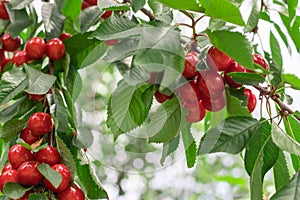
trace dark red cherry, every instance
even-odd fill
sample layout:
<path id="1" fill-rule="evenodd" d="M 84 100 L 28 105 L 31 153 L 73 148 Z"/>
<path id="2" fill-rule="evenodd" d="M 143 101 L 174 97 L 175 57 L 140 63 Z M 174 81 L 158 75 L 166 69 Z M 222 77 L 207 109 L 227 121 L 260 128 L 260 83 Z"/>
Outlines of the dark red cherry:
<path id="1" fill-rule="evenodd" d="M 182 100 L 187 103 L 197 103 L 201 98 L 201 97 L 200 93 L 199 88 L 195 80 L 194 80 L 186 82 L 184 85 L 183 85 L 177 89 L 178 92 Z"/>
<path id="2" fill-rule="evenodd" d="M 68 188 L 70 186 L 71 176 L 70 169 L 69 171 L 68 167 L 62 164 L 55 164 L 57 165 L 53 165 L 51 168 L 55 170 L 59 173 L 60 173 L 62 177 L 62 181 L 58 187 L 59 188 L 55 188 L 47 179 L 44 179 L 44 183 L 46 187 L 54 192 L 61 192 Z"/>
<path id="3" fill-rule="evenodd" d="M 7 171 L 13 169 L 12 165 L 10 163 L 6 163 L 8 164 L 5 164 L 1 172 L 2 175 L 5 171 Z"/>
<path id="4" fill-rule="evenodd" d="M 17 171 L 14 169 L 10 169 L 12 170 L 8 170 L 1 174 L 0 177 L 0 191 L 3 192 L 3 189 L 6 183 L 10 182 L 14 182 L 16 183 L 18 182 L 18 178 Z"/>
<path id="5" fill-rule="evenodd" d="M 172 99 L 173 95 L 167 95 L 163 93 L 158 90 L 157 90 L 155 94 L 155 98 L 159 103 L 163 103 L 168 100 L 171 99 Z"/>
<path id="6" fill-rule="evenodd" d="M 205 109 L 210 110 L 208 111 L 214 112 L 218 111 L 224 108 L 226 104 L 225 98 L 222 92 L 219 96 L 214 97 L 210 97 L 204 96 L 202 102 L 203 105 Z"/>
<path id="7" fill-rule="evenodd" d="M 21 145 L 17 144 L 15 145 L 13 145 L 9 150 L 8 155 L 8 159 L 14 169 L 18 169 L 18 168 L 23 162 L 30 161 L 34 160 L 34 157 L 32 151 L 28 149 Z"/>
<path id="8" fill-rule="evenodd" d="M 22 64 L 27 63 L 31 60 L 27 54 L 25 50 L 20 50 L 16 52 L 13 56 L 11 62 L 12 60 L 12 64 L 16 64 L 16 66 L 21 66 Z"/>
<path id="9" fill-rule="evenodd" d="M 247 106 L 250 114 L 251 113 L 253 112 L 255 108 L 257 103 L 257 99 L 255 95 L 256 94 L 253 94 L 251 90 L 246 88 L 245 88 L 243 92 L 244 92 L 244 96 L 247 96 L 248 97 L 248 101 Z"/>
<path id="10" fill-rule="evenodd" d="M 209 50 L 206 58 L 207 64 L 208 65 L 210 69 L 214 70 L 223 71 L 227 69 L 231 64 L 233 61 L 230 57 L 216 48 L 217 47 L 212 46 Z"/>
<path id="11" fill-rule="evenodd" d="M 53 38 L 47 42 L 47 56 L 52 60 L 56 61 L 62 59 L 64 55 L 66 50 L 65 47 L 64 43 L 58 38 Z"/>
<path id="12" fill-rule="evenodd" d="M 60 155 L 58 151 L 55 147 L 51 146 L 47 146 L 46 148 L 41 149 L 37 152 L 35 154 L 35 160 L 41 163 L 45 163 L 50 165 L 51 166 L 60 163 L 61 161 Z"/>
<path id="13" fill-rule="evenodd" d="M 9 15 L 5 6 L 5 4 L 9 1 L 5 0 L 2 0 L 0 3 L 0 19 L 7 20 L 9 20 Z"/>
<path id="14" fill-rule="evenodd" d="M 194 103 L 188 103 L 184 102 L 182 103 L 183 107 L 184 107 L 188 110 L 188 114 L 186 116 L 186 120 L 191 123 L 194 123 L 200 121 L 204 118 L 206 114 L 206 110 L 203 106 L 202 104 L 202 100 L 198 101 L 200 102 Z"/>
<path id="15" fill-rule="evenodd" d="M 29 128 L 25 128 L 21 133 L 20 138 L 22 138 L 24 141 L 25 142 L 31 145 L 32 144 L 39 140 L 39 136 L 36 135 L 32 133 L 30 129 Z"/>
<path id="16" fill-rule="evenodd" d="M 196 52 L 189 52 L 185 55 L 185 59 L 184 72 L 183 70 L 182 75 L 186 78 L 194 78 L 198 73 L 196 69 L 196 68 L 198 61 L 199 54 Z"/>
<path id="17" fill-rule="evenodd" d="M 246 68 L 245 68 L 236 62 L 233 62 L 228 69 L 224 71 L 224 78 L 229 86 L 233 88 L 238 88 L 242 86 L 242 84 L 239 84 L 235 82 L 232 78 L 228 76 L 228 73 L 233 72 L 247 72 Z"/>
<path id="18" fill-rule="evenodd" d="M 216 71 L 208 70 L 210 71 L 204 71 L 200 72 L 200 74 L 197 79 L 197 83 L 200 91 L 202 92 L 200 93 L 208 97 L 212 97 L 219 96 L 224 90 L 225 89 L 224 85 L 224 81 L 221 75 Z"/>
<path id="19" fill-rule="evenodd" d="M 49 113 L 38 112 L 31 115 L 28 122 L 28 126 L 29 130 L 31 130 L 33 134 L 38 135 L 44 135 L 50 132 L 53 128 L 53 124 L 51 116 L 51 115 L 47 114 Z"/>
<path id="20" fill-rule="evenodd" d="M 27 43 L 25 47 L 25 50 L 29 58 L 36 60 L 41 59 L 46 55 L 47 49 L 47 45 L 43 38 L 39 37 L 32 37 Z"/>
<path id="21" fill-rule="evenodd" d="M 41 182 L 43 178 L 42 174 L 39 171 L 37 167 L 38 167 L 40 163 L 36 161 L 26 161 L 28 162 L 23 162 L 19 167 L 17 171 L 19 183 L 25 186 L 35 186 Z"/>
<path id="22" fill-rule="evenodd" d="M 61 192 L 57 194 L 56 193 L 56 198 L 59 200 L 85 200 L 85 196 L 82 190 L 76 185 L 73 187 L 71 186 L 62 192 Z"/>
<path id="23" fill-rule="evenodd" d="M 20 46 L 21 44 L 21 40 L 19 36 L 15 38 L 14 38 L 8 33 L 4 33 L 6 34 L 3 34 L 1 38 L 2 48 L 7 51 L 12 52 L 16 51 Z"/>

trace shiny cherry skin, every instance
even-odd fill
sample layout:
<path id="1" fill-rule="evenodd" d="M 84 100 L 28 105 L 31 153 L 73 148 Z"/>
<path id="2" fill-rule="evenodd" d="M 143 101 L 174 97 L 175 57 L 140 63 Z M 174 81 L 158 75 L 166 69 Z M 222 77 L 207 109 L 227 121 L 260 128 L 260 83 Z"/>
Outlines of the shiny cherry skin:
<path id="1" fill-rule="evenodd" d="M 43 101 L 44 100 L 46 95 L 44 94 L 29 94 L 29 99 L 33 100 L 34 101 Z"/>
<path id="2" fill-rule="evenodd" d="M 194 123 L 200 121 L 204 118 L 206 114 L 206 110 L 203 106 L 202 104 L 202 100 L 198 101 L 200 102 L 194 103 L 187 103 L 183 102 L 183 107 L 184 107 L 188 110 L 188 114 L 186 116 L 186 120 L 191 123 Z"/>
<path id="3" fill-rule="evenodd" d="M 64 32 L 66 33 L 61 33 L 59 37 L 59 39 L 63 41 L 73 36 L 69 33 Z"/>
<path id="4" fill-rule="evenodd" d="M 196 52 L 188 52 L 185 56 L 185 62 L 184 69 L 182 73 L 183 76 L 188 79 L 196 77 L 198 73 L 196 70 L 196 68 L 198 61 L 199 54 Z"/>
<path id="5" fill-rule="evenodd" d="M 26 51 L 24 50 L 20 50 L 16 52 L 13 56 L 11 62 L 12 60 L 12 64 L 16 64 L 16 66 L 20 66 L 25 63 L 27 63 L 31 60 L 29 56 L 28 56 Z"/>
<path id="6" fill-rule="evenodd" d="M 2 175 L 5 171 L 7 171 L 13 169 L 12 165 L 10 163 L 6 163 L 8 164 L 5 164 L 1 172 Z"/>
<path id="7" fill-rule="evenodd" d="M 118 39 L 112 39 L 114 40 L 109 40 L 103 41 L 109 46 L 113 46 L 117 44 L 119 42 Z"/>
<path id="8" fill-rule="evenodd" d="M 25 50 L 29 58 L 36 60 L 41 59 L 43 58 L 47 51 L 47 45 L 43 38 L 39 37 L 32 37 L 27 43 L 25 47 Z"/>
<path id="9" fill-rule="evenodd" d="M 210 70 L 208 71 L 204 71 L 200 72 L 200 74 L 197 79 L 197 82 L 199 89 L 203 95 L 207 96 L 208 97 L 213 97 L 218 96 L 223 92 L 225 88 L 224 86 L 224 82 L 223 78 L 219 73 L 215 71 Z"/>
<path id="10" fill-rule="evenodd" d="M 97 0 L 84 0 L 87 4 L 92 5 L 97 5 Z"/>
<path id="11" fill-rule="evenodd" d="M 28 128 L 24 128 L 26 129 L 23 129 L 21 133 L 20 138 L 24 140 L 24 142 L 25 142 L 30 145 L 34 143 L 39 140 L 40 137 L 32 133 L 32 131 Z"/>
<path id="12" fill-rule="evenodd" d="M 163 93 L 158 90 L 157 90 L 155 94 L 155 99 L 158 101 L 156 102 L 163 103 L 168 100 L 171 99 L 172 99 L 173 95 L 167 95 Z"/>
<path id="13" fill-rule="evenodd" d="M 182 100 L 183 101 L 187 103 L 197 103 L 201 98 L 201 96 L 199 88 L 195 80 L 194 80 L 186 82 L 184 85 L 183 85 L 177 89 L 178 92 Z"/>
<path id="14" fill-rule="evenodd" d="M 249 89 L 246 88 L 242 91 L 244 92 L 244 96 L 247 96 L 248 97 L 248 101 L 247 106 L 250 114 L 251 113 L 253 112 L 255 108 L 257 103 L 257 99 L 254 93 L 251 93 L 253 92 Z"/>
<path id="15" fill-rule="evenodd" d="M 44 135 L 50 132 L 53 128 L 53 122 L 51 117 L 48 113 L 38 112 L 31 115 L 28 122 L 28 126 L 29 130 L 31 130 L 33 134 L 38 135 Z"/>
<path id="16" fill-rule="evenodd" d="M 217 47 L 212 46 L 209 50 L 207 55 L 206 60 L 208 67 L 213 70 L 223 71 L 227 69 L 231 64 L 233 61 L 230 57 L 221 51 L 216 48 Z"/>
<path id="17" fill-rule="evenodd" d="M 46 187 L 54 192 L 61 192 L 68 188 L 70 186 L 71 176 L 70 169 L 69 171 L 68 167 L 62 164 L 57 164 L 50 167 L 55 170 L 59 173 L 60 173 L 62 177 L 62 181 L 58 187 L 59 188 L 55 188 L 47 179 L 44 179 L 44 183 Z"/>
<path id="18" fill-rule="evenodd" d="M 9 15 L 5 6 L 5 4 L 9 1 L 5 0 L 2 0 L 0 3 L 0 19 L 5 20 L 9 20 Z"/>
<path id="19" fill-rule="evenodd" d="M 64 55 L 66 50 L 65 47 L 64 43 L 58 38 L 51 38 L 47 43 L 47 56 L 52 60 L 56 61 L 62 59 Z"/>
<path id="20" fill-rule="evenodd" d="M 108 10 L 104 12 L 101 16 L 101 18 L 105 20 L 105 19 L 109 18 L 112 14 L 112 11 L 110 10 Z"/>
<path id="21" fill-rule="evenodd" d="M 69 199 L 76 200 L 85 200 L 85 196 L 82 190 L 76 185 L 73 187 L 71 186 L 62 192 L 61 192 L 57 194 L 56 193 L 56 198 L 59 200 L 71 200 Z"/>
<path id="22" fill-rule="evenodd" d="M 51 146 L 47 146 L 46 148 L 41 149 L 37 152 L 35 154 L 35 160 L 41 163 L 45 163 L 50 165 L 51 166 L 60 163 L 61 161 L 60 155 L 58 151 L 55 147 Z"/>
<path id="23" fill-rule="evenodd" d="M 233 88 L 238 88 L 242 86 L 242 85 L 235 82 L 232 78 L 228 76 L 228 73 L 233 72 L 247 72 L 247 69 L 242 66 L 236 62 L 233 62 L 228 69 L 224 71 L 224 78 L 229 86 Z"/>
<path id="24" fill-rule="evenodd" d="M 12 52 L 16 51 L 20 46 L 21 45 L 21 41 L 20 37 L 13 38 L 10 33 L 6 33 L 4 34 L 3 34 L 1 38 L 2 48 L 7 51 Z"/>
<path id="25" fill-rule="evenodd" d="M 23 163 L 22 163 L 17 170 L 18 178 L 19 183 L 25 186 L 35 186 L 41 182 L 43 178 L 43 176 L 39 171 L 37 167 L 38 167 L 40 163 L 36 161 L 28 161 Z"/>
<path id="26" fill-rule="evenodd" d="M 219 96 L 214 97 L 210 97 L 204 96 L 202 102 L 203 105 L 205 109 L 211 111 L 211 112 L 215 112 L 220 110 L 224 108 L 226 104 L 225 98 L 222 92 Z"/>
<path id="27" fill-rule="evenodd" d="M 34 160 L 34 156 L 32 152 L 28 149 L 21 145 L 17 144 L 15 145 L 13 145 L 9 150 L 8 155 L 8 159 L 13 168 L 14 169 L 18 169 L 19 166 L 24 162 L 28 161 L 32 161 Z"/>
<path id="28" fill-rule="evenodd" d="M 13 182 L 17 183 L 18 182 L 18 178 L 17 171 L 14 169 L 10 169 L 12 170 L 8 170 L 1 174 L 0 177 L 0 191 L 3 192 L 4 185 L 9 182 Z"/>

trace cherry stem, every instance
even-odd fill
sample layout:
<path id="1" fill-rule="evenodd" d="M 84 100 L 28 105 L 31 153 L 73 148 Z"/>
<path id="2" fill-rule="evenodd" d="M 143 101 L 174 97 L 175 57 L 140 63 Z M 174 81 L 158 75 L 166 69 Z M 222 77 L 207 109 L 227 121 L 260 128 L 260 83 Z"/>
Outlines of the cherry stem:
<path id="1" fill-rule="evenodd" d="M 55 141 L 55 131 L 54 133 L 53 128 L 49 135 L 48 142 L 49 140 L 49 145 L 52 146 L 54 145 Z M 49 72 L 47 72 L 51 75 L 54 75 L 55 74 L 54 69 L 54 63 L 51 59 L 49 62 Z M 51 87 L 50 91 L 51 89 L 51 92 L 53 101 L 55 101 L 55 91 L 53 87 Z"/>
<path id="2" fill-rule="evenodd" d="M 145 15 L 149 17 L 150 21 L 156 20 L 155 19 L 155 17 L 151 11 L 145 8 L 141 8 L 140 11 L 144 13 Z M 131 0 L 123 0 L 124 3 L 130 3 L 131 5 Z"/>

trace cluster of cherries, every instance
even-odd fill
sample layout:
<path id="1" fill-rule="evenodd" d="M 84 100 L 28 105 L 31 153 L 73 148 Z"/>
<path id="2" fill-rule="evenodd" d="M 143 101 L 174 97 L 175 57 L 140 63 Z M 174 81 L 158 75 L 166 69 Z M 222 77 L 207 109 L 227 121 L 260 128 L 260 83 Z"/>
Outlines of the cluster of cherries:
<path id="1" fill-rule="evenodd" d="M 33 187 L 23 195 L 19 200 L 28 200 L 30 194 L 38 193 L 47 189 L 53 192 L 58 200 L 68 200 L 72 199 L 77 200 L 84 200 L 85 196 L 83 192 L 75 183 L 71 185 L 71 173 L 68 167 L 61 163 L 61 158 L 58 150 L 54 147 L 49 145 L 41 149 L 34 153 L 32 150 L 28 149 L 20 144 L 16 144 L 9 149 L 8 156 L 9 163 L 6 164 L 2 170 L 0 177 L 0 191 L 4 192 L 5 183 L 12 182 L 18 183 L 26 187 Z M 28 126 L 22 132 L 20 136 L 27 144 L 32 145 L 40 142 L 41 138 L 42 137 L 52 131 L 53 127 L 53 122 L 51 117 L 49 114 L 42 112 L 38 112 L 31 115 L 28 122 Z M 38 169 L 38 166 L 42 163 L 50 165 L 52 169 L 58 172 L 63 179 L 57 188 L 52 185 L 52 183 L 43 176 Z"/>
<path id="2" fill-rule="evenodd" d="M 196 67 L 199 61 L 199 54 L 196 52 L 188 52 L 185 56 L 185 68 L 181 75 L 189 81 L 176 89 L 181 99 L 181 105 L 189 111 L 186 117 L 187 121 L 192 123 L 200 121 L 206 116 L 206 110 L 213 112 L 219 111 L 225 107 L 226 103 L 224 93 L 226 82 L 230 88 L 239 88 L 243 86 L 235 82 L 228 74 L 232 72 L 245 72 L 256 73 L 247 69 L 236 62 L 230 57 L 213 46 L 208 51 L 206 58 L 206 63 L 209 69 L 204 71 L 197 71 Z M 244 96 L 248 98 L 247 106 L 250 114 L 255 109 L 257 101 L 255 94 L 248 88 L 243 88 Z M 253 61 L 266 70 L 269 70 L 269 66 L 266 60 L 260 54 L 253 54 Z M 162 103 L 174 96 L 172 95 L 167 95 L 157 90 L 155 97 L 158 102 Z"/>

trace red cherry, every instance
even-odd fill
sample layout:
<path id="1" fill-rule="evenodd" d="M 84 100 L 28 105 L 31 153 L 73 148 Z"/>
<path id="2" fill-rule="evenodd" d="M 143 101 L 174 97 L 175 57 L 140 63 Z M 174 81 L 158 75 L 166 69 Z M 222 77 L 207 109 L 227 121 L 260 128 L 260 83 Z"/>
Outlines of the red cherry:
<path id="1" fill-rule="evenodd" d="M 44 135 L 51 131 L 53 128 L 53 124 L 52 120 L 51 115 L 42 112 L 38 112 L 31 115 L 28 122 L 28 126 L 29 130 L 31 130 L 33 134 L 38 135 Z"/>
<path id="2" fill-rule="evenodd" d="M 13 52 L 17 50 L 20 46 L 21 45 L 21 41 L 20 37 L 13 38 L 9 33 L 5 33 L 1 38 L 2 48 L 7 51 Z"/>
<path id="3" fill-rule="evenodd" d="M 13 182 L 17 183 L 18 182 L 18 178 L 17 171 L 13 169 L 9 170 L 8 170 L 1 174 L 0 179 L 0 191 L 3 192 L 4 185 L 9 182 Z"/>
<path id="4" fill-rule="evenodd" d="M 70 169 L 69 171 L 68 167 L 62 164 L 57 164 L 50 167 L 60 173 L 62 177 L 62 181 L 58 187 L 59 188 L 55 188 L 47 179 L 44 179 L 44 183 L 46 187 L 54 192 L 61 192 L 68 188 L 70 186 L 71 176 Z"/>
<path id="5" fill-rule="evenodd" d="M 35 154 L 35 160 L 41 163 L 45 163 L 50 165 L 51 166 L 60 163 L 61 161 L 60 155 L 58 151 L 55 147 L 51 146 L 47 146 L 46 148 L 41 149 L 37 152 Z"/>
<path id="6" fill-rule="evenodd" d="M 81 5 L 81 10 L 83 10 L 91 6 L 88 4 L 87 4 L 84 0 Z"/>
<path id="7" fill-rule="evenodd" d="M 5 3 L 9 2 L 6 0 L 2 0 L 0 3 L 0 19 L 7 20 L 9 20 L 9 15 L 5 6 Z"/>
<path id="8" fill-rule="evenodd" d="M 12 165 L 10 163 L 6 163 L 8 164 L 5 164 L 1 172 L 2 175 L 5 171 L 7 171 L 13 169 Z"/>
<path id="9" fill-rule="evenodd" d="M 32 152 L 28 149 L 21 145 L 17 144 L 13 146 L 9 149 L 8 155 L 8 159 L 14 169 L 18 169 L 18 168 L 23 162 L 30 161 L 34 160 L 34 157 Z"/>
<path id="10" fill-rule="evenodd" d="M 58 193 L 56 196 L 57 199 L 60 200 L 71 200 L 69 199 L 76 200 L 85 200 L 85 196 L 82 190 L 81 190 L 76 184 L 75 187 L 71 187 L 71 186 L 62 192 Z"/>
<path id="11" fill-rule="evenodd" d="M 39 136 L 36 135 L 31 132 L 29 128 L 25 128 L 21 133 L 20 138 L 22 138 L 26 143 L 31 145 L 32 144 L 39 140 Z"/>
<path id="12" fill-rule="evenodd" d="M 233 62 L 227 70 L 225 70 L 224 75 L 224 77 L 228 85 L 233 88 L 238 88 L 242 86 L 242 84 L 239 84 L 235 82 L 232 78 L 227 75 L 228 73 L 233 72 L 245 72 L 247 71 L 246 68 L 245 68 L 236 62 Z"/>
<path id="13" fill-rule="evenodd" d="M 33 37 L 28 41 L 26 45 L 25 50 L 28 56 L 32 59 L 38 60 L 43 58 L 47 51 L 47 45 L 43 38 L 39 37 Z"/>
<path id="14" fill-rule="evenodd" d="M 218 72 L 209 70 L 210 71 L 206 71 L 200 72 L 200 74 L 197 79 L 198 86 L 201 93 L 206 96 L 209 97 L 213 97 L 218 96 L 223 92 L 225 88 L 224 85 L 224 81 L 222 77 Z"/>
<path id="15" fill-rule="evenodd" d="M 112 14 L 112 11 L 110 10 L 106 11 L 101 15 L 101 18 L 105 20 L 105 19 L 109 18 Z"/>
<path id="16" fill-rule="evenodd" d="M 254 54 L 253 57 L 254 64 L 255 63 L 259 65 L 266 70 L 269 71 L 269 66 L 267 61 L 259 54 Z M 247 72 L 253 72 L 252 70 L 248 70 L 247 68 Z M 266 77 L 266 74 L 263 74 L 264 77 Z"/>
<path id="17" fill-rule="evenodd" d="M 17 66 L 21 66 L 22 64 L 27 63 L 31 60 L 27 54 L 25 50 L 20 50 L 16 52 L 12 58 L 12 60 L 11 60 L 13 65 L 16 64 Z"/>
<path id="18" fill-rule="evenodd" d="M 40 101 L 44 100 L 45 96 L 45 94 L 29 94 L 29 99 L 33 100 L 34 101 Z"/>
<path id="19" fill-rule="evenodd" d="M 103 41 L 109 46 L 113 46 L 119 42 L 117 39 L 112 39 L 114 40 L 109 40 Z"/>
<path id="20" fill-rule="evenodd" d="M 206 113 L 206 109 L 203 107 L 201 99 L 198 103 L 192 103 L 192 104 L 184 102 L 183 105 L 183 107 L 187 108 L 189 112 L 188 113 L 186 116 L 186 120 L 191 123 L 194 123 L 200 121 L 205 117 Z"/>
<path id="21" fill-rule="evenodd" d="M 186 83 L 177 89 L 181 98 L 184 102 L 191 103 L 197 103 L 201 98 L 200 91 L 198 86 L 195 80 L 193 80 Z"/>
<path id="22" fill-rule="evenodd" d="M 97 5 L 97 0 L 85 0 L 83 1 L 90 5 Z"/>
<path id="23" fill-rule="evenodd" d="M 204 96 L 202 102 L 203 105 L 205 109 L 210 110 L 208 111 L 214 112 L 218 111 L 224 108 L 226 104 L 224 95 L 223 94 L 223 93 L 218 96 L 214 97 L 210 97 Z"/>
<path id="24" fill-rule="evenodd" d="M 42 174 L 39 171 L 37 167 L 38 167 L 40 163 L 35 161 L 28 161 L 21 164 L 17 171 L 18 175 L 18 179 L 19 183 L 25 186 L 35 186 L 41 182 L 43 178 Z"/>
<path id="25" fill-rule="evenodd" d="M 61 33 L 59 37 L 59 39 L 63 41 L 73 36 L 69 33 Z"/>
<path id="26" fill-rule="evenodd" d="M 247 106 L 250 114 L 251 113 L 253 112 L 255 108 L 257 103 L 257 99 L 255 95 L 256 94 L 253 94 L 251 90 L 246 88 L 245 88 L 243 92 L 244 92 L 244 96 L 247 96 L 248 97 L 248 101 Z"/>
<path id="27" fill-rule="evenodd" d="M 56 38 L 53 38 L 47 42 L 47 56 L 52 60 L 56 61 L 62 59 L 64 55 L 66 50 L 65 47 L 64 43 L 60 39 Z"/>
<path id="28" fill-rule="evenodd" d="M 208 65 L 210 69 L 214 70 L 223 71 L 227 69 L 231 64 L 233 61 L 230 57 L 216 48 L 217 47 L 212 46 L 209 50 L 206 59 L 207 65 Z"/>
<path id="29" fill-rule="evenodd" d="M 8 63 L 9 61 L 10 63 L 11 59 L 5 58 L 4 58 L 1 63 L 1 71 L 5 71 L 6 66 Z"/>
<path id="30" fill-rule="evenodd" d="M 195 78 L 193 77 L 197 76 L 198 72 L 196 70 L 196 66 L 198 62 L 198 60 L 199 54 L 196 52 L 190 52 L 185 55 L 185 61 L 184 72 L 183 70 L 182 75 L 186 78 Z"/>
<path id="31" fill-rule="evenodd" d="M 163 103 L 167 100 L 172 99 L 173 95 L 167 95 L 157 90 L 155 94 L 155 98 L 159 103 Z"/>

